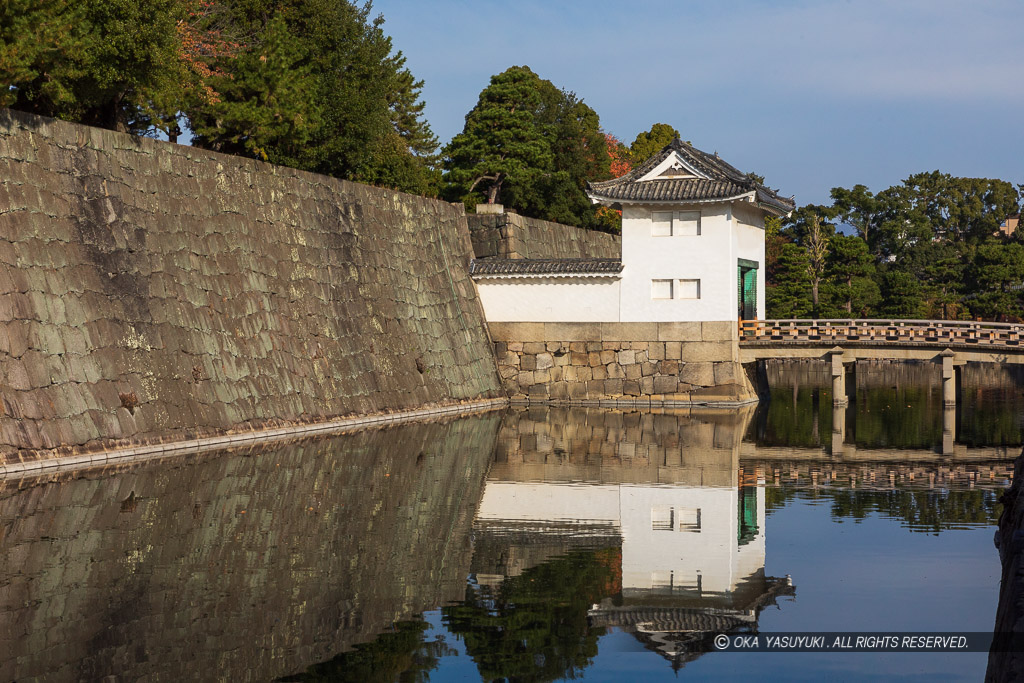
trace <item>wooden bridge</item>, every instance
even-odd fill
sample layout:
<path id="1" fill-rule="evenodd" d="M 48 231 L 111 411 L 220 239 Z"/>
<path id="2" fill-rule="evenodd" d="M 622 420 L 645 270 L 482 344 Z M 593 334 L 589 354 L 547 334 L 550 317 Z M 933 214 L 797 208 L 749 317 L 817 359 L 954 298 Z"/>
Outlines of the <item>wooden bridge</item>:
<path id="1" fill-rule="evenodd" d="M 743 364 L 769 359 L 821 359 L 832 363 L 833 401 L 838 404 L 847 403 L 846 368 L 858 360 L 911 360 L 935 362 L 942 370 L 944 402 L 948 405 L 956 404 L 956 368 L 968 362 L 986 362 L 1008 364 L 1024 364 L 1024 324 L 961 321 L 840 319 L 820 320 L 743 320 L 739 322 L 739 357 Z"/>

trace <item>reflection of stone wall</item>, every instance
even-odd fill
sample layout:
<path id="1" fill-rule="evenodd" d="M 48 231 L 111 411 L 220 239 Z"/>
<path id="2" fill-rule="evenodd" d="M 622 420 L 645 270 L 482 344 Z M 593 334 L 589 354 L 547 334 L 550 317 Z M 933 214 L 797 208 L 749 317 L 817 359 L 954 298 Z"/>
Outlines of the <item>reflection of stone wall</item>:
<path id="1" fill-rule="evenodd" d="M 461 207 L 240 158 L 7 111 L 0 111 L 0 459 L 20 449 L 78 445 L 109 439 L 140 441 L 219 432 L 243 425 L 306 421 L 496 396 L 500 390 L 478 300 L 467 270 L 472 248 Z"/>
<path id="2" fill-rule="evenodd" d="M 534 259 L 553 258 L 619 258 L 621 254 L 621 236 L 593 231 L 522 216 L 514 213 L 497 214 L 468 214 L 467 219 L 471 234 L 475 256 L 479 258 L 493 257 Z"/>
<path id="3" fill-rule="evenodd" d="M 546 406 L 530 408 L 510 408 L 502 424 L 495 459 L 488 478 L 501 481 L 589 481 L 607 483 L 679 483 L 710 486 L 735 486 L 740 443 L 753 413 L 753 406 L 730 410 L 670 408 L 632 411 Z"/>
<path id="4" fill-rule="evenodd" d="M 420 423 L 267 449 L 242 451 L 7 483 L 0 493 L 0 680 L 99 680 L 109 675 L 121 680 L 265 680 L 295 672 L 369 639 L 396 620 L 463 596 L 471 551 L 468 535 L 492 452 L 499 416 L 492 414 L 444 423 Z"/>
<path id="5" fill-rule="evenodd" d="M 566 402 L 608 400 L 703 402 L 732 402 L 756 400 L 756 395 L 737 359 L 734 324 L 728 322 L 691 322 L 687 323 L 490 323 L 501 377 L 507 393 L 515 400 Z"/>

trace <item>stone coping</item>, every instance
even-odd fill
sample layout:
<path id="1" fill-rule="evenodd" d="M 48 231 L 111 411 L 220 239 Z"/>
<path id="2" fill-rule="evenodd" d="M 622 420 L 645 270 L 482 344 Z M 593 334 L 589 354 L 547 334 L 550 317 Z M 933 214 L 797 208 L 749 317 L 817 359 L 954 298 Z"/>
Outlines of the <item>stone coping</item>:
<path id="1" fill-rule="evenodd" d="M 656 322 L 496 322 L 488 321 L 488 327 L 493 341 L 534 342 L 559 341 L 650 341 L 735 342 L 738 338 L 737 323 L 732 321 Z"/>
<path id="2" fill-rule="evenodd" d="M 510 406 L 534 406 L 538 405 L 555 406 L 572 406 L 614 408 L 664 408 L 679 407 L 683 408 L 698 407 L 724 408 L 735 409 L 760 402 L 757 397 L 737 400 L 692 400 L 660 399 L 649 397 L 643 397 L 632 399 L 536 399 L 518 397 L 510 399 Z"/>
<path id="3" fill-rule="evenodd" d="M 376 426 L 413 422 L 431 417 L 465 415 L 500 409 L 509 406 L 508 398 L 496 398 L 449 405 L 432 406 L 413 410 L 357 416 L 324 422 L 297 425 L 161 443 L 141 445 L 35 459 L 29 461 L 0 463 L 0 480 L 12 479 L 49 473 L 139 462 L 180 455 L 194 454 L 243 445 L 255 445 L 315 436 L 329 436 Z"/>

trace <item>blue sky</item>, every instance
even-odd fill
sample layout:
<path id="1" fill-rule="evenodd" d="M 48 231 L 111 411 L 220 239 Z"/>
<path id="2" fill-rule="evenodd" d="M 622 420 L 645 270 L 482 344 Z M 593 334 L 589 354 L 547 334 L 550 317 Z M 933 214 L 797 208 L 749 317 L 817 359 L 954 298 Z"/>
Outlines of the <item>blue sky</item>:
<path id="1" fill-rule="evenodd" d="M 423 81 L 427 120 L 444 143 L 461 130 L 466 115 L 491 76 L 512 65 L 528 65 L 542 77 L 575 92 L 599 113 L 604 128 L 627 143 L 656 122 L 670 123 L 698 148 L 718 154 L 742 170 L 764 174 L 768 184 L 804 203 L 827 203 L 830 188 L 864 183 L 877 192 L 918 171 L 938 170 L 960 176 L 999 178 L 1024 184 L 1024 0 L 789 0 L 771 3 L 748 0 L 642 0 L 615 2 L 596 0 L 374 0 L 373 13 L 385 16 L 384 30 L 403 53 L 413 74 Z"/>

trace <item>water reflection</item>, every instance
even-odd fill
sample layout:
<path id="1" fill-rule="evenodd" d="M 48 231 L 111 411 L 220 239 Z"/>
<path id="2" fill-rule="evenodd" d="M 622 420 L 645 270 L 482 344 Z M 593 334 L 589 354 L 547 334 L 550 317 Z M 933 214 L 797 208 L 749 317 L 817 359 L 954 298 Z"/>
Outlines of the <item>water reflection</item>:
<path id="1" fill-rule="evenodd" d="M 836 603 L 906 598 L 917 553 L 940 534 L 951 542 L 928 568 L 935 574 L 978 553 L 956 552 L 955 537 L 993 527 L 999 493 L 1012 476 L 1001 431 L 992 443 L 958 441 L 952 455 L 942 455 L 941 403 L 920 420 L 933 427 L 863 443 L 856 434 L 868 417 L 836 419 L 830 400 L 814 400 L 801 379 L 795 393 L 800 413 L 775 409 L 623 411 L 585 408 L 516 408 L 506 413 L 359 433 L 337 438 L 32 481 L 0 482 L 0 679 L 170 679 L 411 681 L 479 678 L 533 680 L 586 677 L 619 637 L 643 652 L 647 676 L 672 675 L 673 667 L 709 667 L 712 635 L 791 626 L 832 629 Z M 872 556 L 870 542 L 847 548 L 843 531 L 881 521 L 890 546 Z M 871 586 L 845 597 L 849 584 L 829 583 L 849 566 Z M 945 585 L 978 575 L 976 566 L 961 564 Z M 918 418 L 894 408 L 888 425 Z M 883 575 L 865 571 L 864 564 L 891 564 Z M 902 571 L 904 582 L 891 590 L 885 581 Z M 978 425 L 991 419 L 978 407 Z"/>
<path id="2" fill-rule="evenodd" d="M 651 413 L 552 408 L 540 410 L 511 410 L 502 426 L 497 450 L 474 526 L 477 545 L 472 567 L 478 585 L 467 598 L 467 603 L 485 611 L 511 582 L 551 557 L 572 555 L 581 544 L 603 548 L 599 557 L 618 581 L 603 581 L 604 592 L 589 591 L 577 607 L 577 618 L 589 617 L 581 637 L 593 637 L 592 631 L 612 627 L 625 631 L 678 666 L 706 652 L 715 633 L 756 631 L 759 612 L 781 595 L 794 593 L 789 578 L 765 577 L 765 480 L 739 464 L 740 444 L 753 410 Z M 480 667 L 484 678 L 508 675 L 493 667 Z"/>
<path id="3" fill-rule="evenodd" d="M 219 454 L 38 481 L 0 482 L 0 672 L 1 680 L 95 680 L 110 676 L 123 680 L 264 680 L 302 670 L 365 641 L 411 615 L 461 597 L 472 553 L 468 534 L 501 417 L 493 414 L 444 423 L 416 424 L 269 449 Z M 385 650 L 401 650 L 404 645 L 391 642 Z"/>
<path id="4" fill-rule="evenodd" d="M 822 449 L 833 455 L 892 458 L 898 448 L 909 451 L 931 450 L 944 455 L 966 455 L 970 449 L 975 456 L 1002 458 L 1016 456 L 1024 442 L 1024 368 L 970 362 L 960 370 L 960 398 L 955 409 L 943 407 L 941 379 L 933 363 L 857 363 L 855 373 L 855 401 L 849 406 L 833 407 L 828 364 L 816 361 L 769 362 L 766 367 L 771 399 L 760 404 L 748 439 L 763 448 L 773 446 Z"/>

